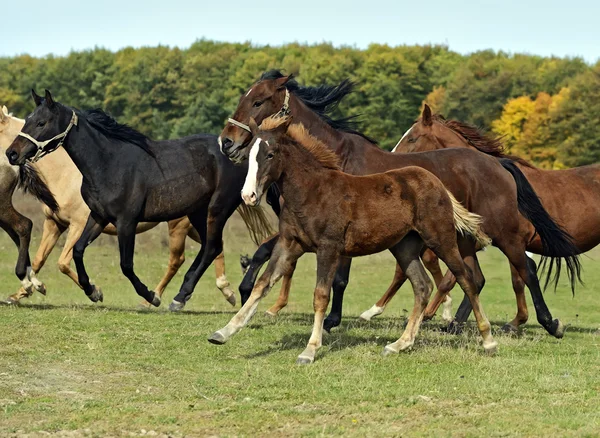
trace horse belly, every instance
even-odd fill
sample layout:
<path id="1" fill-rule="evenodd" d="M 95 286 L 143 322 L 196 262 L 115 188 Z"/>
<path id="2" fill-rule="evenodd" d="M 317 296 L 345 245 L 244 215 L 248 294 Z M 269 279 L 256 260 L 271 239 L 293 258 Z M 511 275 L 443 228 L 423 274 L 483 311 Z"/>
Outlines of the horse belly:
<path id="1" fill-rule="evenodd" d="M 149 192 L 145 206 L 143 217 L 145 221 L 160 221 L 169 220 L 185 216 L 197 210 L 203 205 L 208 203 L 214 190 L 210 186 L 205 179 L 198 175 L 184 179 L 172 180 L 165 184 L 161 184 L 152 188 Z"/>

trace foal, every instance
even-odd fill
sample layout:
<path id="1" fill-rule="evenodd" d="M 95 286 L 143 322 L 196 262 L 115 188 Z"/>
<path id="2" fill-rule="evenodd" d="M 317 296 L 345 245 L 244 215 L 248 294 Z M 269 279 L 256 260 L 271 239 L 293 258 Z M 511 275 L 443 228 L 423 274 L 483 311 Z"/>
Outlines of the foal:
<path id="1" fill-rule="evenodd" d="M 473 245 L 473 238 L 483 247 L 490 241 L 479 228 L 480 217 L 469 212 L 457 202 L 434 175 L 422 168 L 413 167 L 367 176 L 353 176 L 340 171 L 337 155 L 308 133 L 301 123 L 290 127 L 291 117 L 267 118 L 259 129 L 252 118 L 250 124 L 254 140 L 249 159 L 249 169 L 241 196 L 247 205 L 257 205 L 264 191 L 273 183 L 277 183 L 284 201 L 279 220 L 280 235 L 267 268 L 256 284 L 249 299 L 228 324 L 209 338 L 211 343 L 222 344 L 244 327 L 255 312 L 260 301 L 279 278 L 292 272 L 299 257 L 307 252 L 317 252 L 317 282 L 314 294 L 314 327 L 307 347 L 298 358 L 298 364 L 311 364 L 322 341 L 323 324 L 335 273 L 341 258 L 368 255 L 389 249 L 410 280 L 414 290 L 415 302 L 406 328 L 401 338 L 385 347 L 384 354 L 396 353 L 413 345 L 432 287 L 419 258 L 423 245 L 429 247 L 447 264 L 473 305 L 486 352 L 493 353 L 497 345 L 491 336 L 490 325 L 481 308 L 473 274 L 463 262 L 457 243 L 457 230 Z"/>

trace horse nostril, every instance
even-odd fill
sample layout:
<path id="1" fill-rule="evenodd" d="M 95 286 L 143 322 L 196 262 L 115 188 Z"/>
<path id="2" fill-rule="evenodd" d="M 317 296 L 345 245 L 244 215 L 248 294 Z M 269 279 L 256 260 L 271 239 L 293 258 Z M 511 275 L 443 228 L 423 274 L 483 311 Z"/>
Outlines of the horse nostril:
<path id="1" fill-rule="evenodd" d="M 19 156 L 17 152 L 13 150 L 14 151 L 7 151 L 6 154 L 8 159 L 11 164 L 15 164 Z"/>
<path id="2" fill-rule="evenodd" d="M 230 148 L 233 144 L 233 141 L 229 138 L 225 137 L 227 138 L 222 138 L 222 147 L 224 151 L 225 151 Z"/>

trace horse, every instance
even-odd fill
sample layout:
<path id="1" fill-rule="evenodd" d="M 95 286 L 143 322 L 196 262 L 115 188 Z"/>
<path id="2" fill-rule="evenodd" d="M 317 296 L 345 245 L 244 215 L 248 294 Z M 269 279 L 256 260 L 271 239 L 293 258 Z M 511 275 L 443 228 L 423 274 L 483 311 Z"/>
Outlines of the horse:
<path id="1" fill-rule="evenodd" d="M 545 208 L 561 227 L 571 236 L 578 253 L 585 252 L 600 244 L 600 165 L 591 165 L 562 170 L 543 170 L 520 158 L 506 154 L 501 138 L 492 137 L 480 129 L 456 120 L 447 120 L 439 114 L 433 114 L 430 107 L 425 103 L 421 117 L 406 131 L 392 152 L 403 153 L 429 151 L 447 148 L 468 148 L 499 158 L 507 157 L 511 158 L 538 195 Z M 524 284 L 511 264 L 512 282 L 518 305 L 517 316 L 506 326 L 514 331 L 528 320 L 528 312 L 524 294 Z M 527 250 L 543 257 L 547 255 L 546 249 L 537 234 L 532 241 L 528 243 Z M 469 314 L 468 303 L 464 301 L 456 318 L 458 322 L 464 322 Z M 432 302 L 426 313 L 426 318 L 432 317 L 437 309 L 436 303 Z M 443 282 L 445 288 L 452 288 L 454 283 L 450 273 L 447 280 Z M 561 269 L 557 269 L 553 280 L 555 287 Z M 576 274 L 580 281 L 578 268 L 566 272 Z M 570 276 L 570 281 L 573 291 L 576 277 Z M 551 278 L 548 274 L 547 281 Z"/>
<path id="2" fill-rule="evenodd" d="M 227 122 L 219 137 L 222 152 L 236 162 L 247 160 L 253 136 L 246 124 L 251 116 L 258 123 L 272 115 L 292 115 L 295 123 L 301 123 L 314 135 L 340 156 L 342 170 L 353 175 L 366 175 L 411 166 L 423 167 L 439 178 L 449 191 L 471 211 L 484 218 L 483 229 L 492 239 L 492 244 L 497 247 L 508 257 L 531 292 L 540 324 L 553 336 L 563 337 L 564 325 L 552 316 L 545 303 L 536 273 L 537 265 L 525 255 L 525 247 L 537 232 L 550 250 L 553 257 L 571 257 L 570 270 L 577 261 L 576 251 L 567 233 L 558 226 L 547 213 L 525 178 L 521 178 L 518 169 L 511 173 L 512 163 L 466 149 L 452 149 L 411 154 L 395 154 L 381 150 L 372 140 L 355 129 L 351 119 L 332 120 L 327 111 L 352 91 L 352 83 L 346 80 L 335 86 L 301 87 L 292 76 L 286 76 L 278 71 L 268 71 L 243 94 L 233 115 Z M 348 282 L 350 267 L 350 259 L 342 259 L 333 286 L 334 295 L 331 312 L 325 322 L 326 331 L 340 324 L 343 294 Z M 256 280 L 256 271 L 252 265 L 240 287 L 242 303 L 247 299 L 248 285 Z M 397 264 L 394 280 L 386 293 L 394 294 L 407 278 Z M 263 244 L 256 253 L 268 253 L 268 246 L 274 246 L 275 237 Z M 439 292 L 436 297 L 444 296 Z"/>
<path id="3" fill-rule="evenodd" d="M 84 250 L 111 224 L 115 226 L 118 238 L 122 272 L 131 282 L 139 296 L 156 307 L 161 303 L 160 296 L 147 288 L 135 274 L 133 264 L 136 230 L 140 222 L 163 222 L 187 216 L 198 233 L 202 248 L 186 274 L 182 287 L 170 306 L 171 310 L 181 310 L 190 297 L 200 277 L 212 262 L 222 251 L 222 234 L 225 223 L 241 202 L 239 195 L 246 169 L 234 166 L 220 154 L 215 136 L 201 134 L 176 140 L 152 141 L 138 131 L 117 122 L 101 110 L 79 111 L 56 102 L 47 89 L 44 99 L 31 90 L 36 107 L 6 153 L 11 163 L 21 164 L 51 153 L 62 146 L 82 175 L 81 195 L 90 210 L 85 227 L 72 250 L 80 285 L 92 302 L 103 301 L 103 293 L 90 281 L 83 262 Z M 256 233 L 271 233 L 269 229 L 258 229 Z M 251 221 L 264 227 L 263 221 Z"/>
<path id="4" fill-rule="evenodd" d="M 80 287 L 77 275 L 70 267 L 73 247 L 83 230 L 90 211 L 81 196 L 80 189 L 82 182 L 82 175 L 64 150 L 60 148 L 35 164 L 31 165 L 41 177 L 54 197 L 59 208 L 56 212 L 44 204 L 44 221 L 41 241 L 28 274 L 33 286 L 27 289 L 22 287 L 18 292 L 8 297 L 7 303 L 14 304 L 31 295 L 35 290 L 46 296 L 46 286 L 37 277 L 61 235 L 68 229 L 66 240 L 58 260 L 58 269 L 70 278 Z M 154 289 L 160 297 L 185 260 L 185 240 L 187 236 L 200 243 L 199 235 L 186 217 L 168 221 L 169 245 L 170 255 L 166 273 Z M 224 256 L 222 252 L 215 260 L 216 283 L 217 287 L 231 305 L 235 306 L 235 296 L 225 273 Z M 22 128 L 26 121 L 9 115 L 5 109 L 4 119 L 0 121 L 12 125 L 12 135 L 5 137 L 0 145 L 4 149 L 9 146 Z M 138 225 L 136 232 L 141 233 L 155 227 L 159 223 L 143 223 Z M 116 235 L 116 228 L 109 224 L 103 232 L 110 235 Z M 10 169 L 7 158 L 3 153 L 1 158 Z"/>
<path id="5" fill-rule="evenodd" d="M 246 325 L 254 314 L 261 299 L 279 278 L 292 272 L 298 259 L 306 252 L 315 252 L 317 257 L 317 282 L 314 292 L 314 325 L 307 347 L 298 357 L 297 364 L 312 364 L 322 343 L 323 325 L 335 273 L 342 258 L 363 256 L 389 249 L 413 285 L 415 301 L 405 331 L 397 341 L 386 346 L 383 354 L 397 353 L 412 347 L 433 287 L 419 259 L 423 246 L 431 248 L 451 269 L 474 308 L 485 352 L 493 354 L 498 346 L 491 334 L 491 327 L 480 304 L 475 276 L 463 261 L 457 240 L 457 232 L 468 246 L 486 246 L 490 240 L 480 229 L 481 218 L 467 211 L 431 172 L 416 166 L 365 176 L 348 175 L 340 170 L 337 155 L 320 141 L 309 134 L 302 124 L 290 125 L 292 116 L 265 119 L 259 128 L 252 118 L 249 124 L 254 140 L 250 153 L 248 173 L 242 191 L 242 197 L 247 205 L 257 206 L 263 194 L 272 183 L 276 183 L 284 200 L 279 220 L 279 237 L 266 270 L 256 284 L 248 300 L 227 325 L 209 336 L 210 343 L 223 344 Z"/>
<path id="6" fill-rule="evenodd" d="M 21 284 L 21 291 L 29 290 L 38 285 L 38 280 L 32 277 L 32 268 L 29 255 L 29 248 L 33 224 L 31 220 L 17 211 L 12 202 L 13 193 L 17 187 L 30 192 L 39 200 L 49 206 L 48 208 L 56 212 L 59 208 L 53 195 L 43 179 L 38 173 L 35 168 L 28 164 L 17 167 L 11 165 L 3 152 L 0 156 L 0 227 L 5 230 L 18 248 L 18 256 L 15 269 L 15 273 Z M 0 151 L 8 147 L 22 127 L 19 121 L 10 115 L 5 105 L 0 110 Z"/>

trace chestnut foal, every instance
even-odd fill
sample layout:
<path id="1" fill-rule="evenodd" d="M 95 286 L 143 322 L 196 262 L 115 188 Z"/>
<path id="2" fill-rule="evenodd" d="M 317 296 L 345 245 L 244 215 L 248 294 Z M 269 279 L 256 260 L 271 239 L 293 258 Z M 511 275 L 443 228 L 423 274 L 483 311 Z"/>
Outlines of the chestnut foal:
<path id="1" fill-rule="evenodd" d="M 256 311 L 260 301 L 280 277 L 291 275 L 299 257 L 309 251 L 317 254 L 317 282 L 314 294 L 314 326 L 308 345 L 298 358 L 297 364 L 311 364 L 322 343 L 323 324 L 330 297 L 330 292 L 335 273 L 342 258 L 368 255 L 389 249 L 410 280 L 415 294 L 414 307 L 403 335 L 395 342 L 385 347 L 384 354 L 397 353 L 412 346 L 432 290 L 432 284 L 424 270 L 419 257 L 424 246 L 431 248 L 447 265 L 472 303 L 486 352 L 494 353 L 497 345 L 491 334 L 490 326 L 478 298 L 479 289 L 474 280 L 474 274 L 463 261 L 457 242 L 457 230 L 461 235 L 461 247 L 485 246 L 491 241 L 479 228 L 481 217 L 467 211 L 446 189 L 439 179 L 423 168 L 412 167 L 366 176 L 353 176 L 340 171 L 338 156 L 323 143 L 309 134 L 302 124 L 290 125 L 292 117 L 274 117 L 263 120 L 260 130 L 252 118 L 249 125 L 254 139 L 249 158 L 249 170 L 241 193 L 246 205 L 257 205 L 262 195 L 272 183 L 276 183 L 284 200 L 279 220 L 280 237 L 276 244 L 267 268 L 259 279 L 246 303 L 224 328 L 212 334 L 208 341 L 221 345 L 244 327 Z"/>

